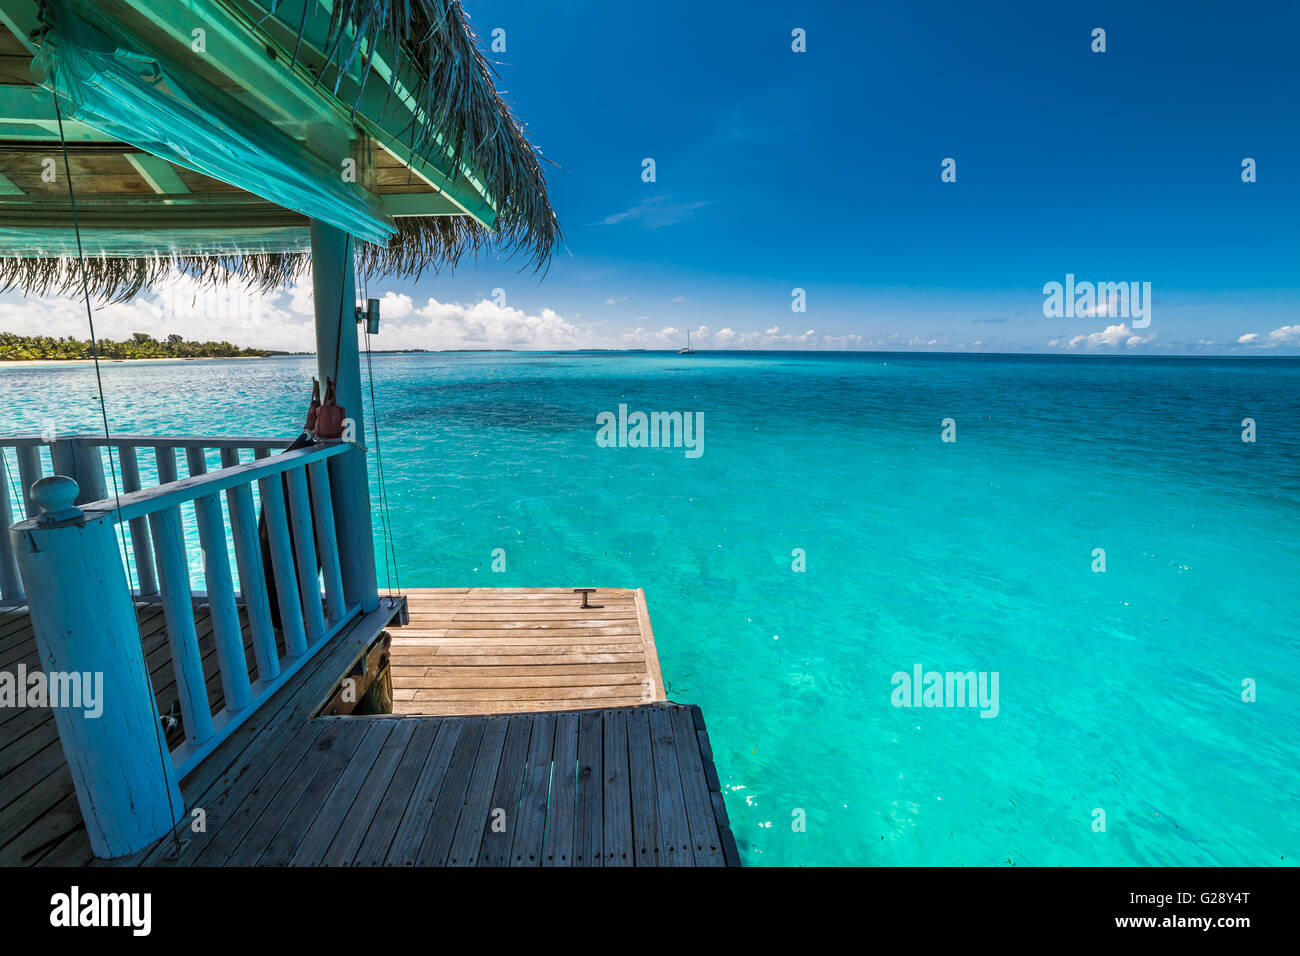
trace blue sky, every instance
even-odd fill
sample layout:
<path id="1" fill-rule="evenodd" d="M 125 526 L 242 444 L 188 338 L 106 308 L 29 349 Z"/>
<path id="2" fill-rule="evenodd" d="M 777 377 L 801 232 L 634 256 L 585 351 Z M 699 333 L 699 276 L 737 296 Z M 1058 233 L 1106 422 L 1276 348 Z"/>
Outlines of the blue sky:
<path id="1" fill-rule="evenodd" d="M 494 28 L 505 29 L 506 51 L 496 55 L 504 91 L 555 168 L 548 179 L 567 242 L 543 282 L 511 265 L 481 263 L 410 286 L 383 284 L 414 296 L 470 301 L 503 287 L 509 304 L 533 315 L 548 307 L 601 340 L 632 329 L 700 328 L 862 337 L 862 344 L 1045 351 L 1125 321 L 1122 317 L 1044 318 L 1042 286 L 1073 272 L 1079 280 L 1151 282 L 1154 303 L 1140 351 L 1235 351 L 1239 336 L 1295 325 L 1300 287 L 1299 69 L 1294 51 L 1300 8 L 1296 3 L 940 3 L 885 5 L 754 3 L 539 3 L 466 0 L 473 24 L 486 43 Z M 807 313 L 791 312 L 791 288 L 807 289 Z M 940 182 L 940 162 L 957 161 L 957 183 Z M 1244 157 L 1256 159 L 1258 182 L 1240 181 Z M 806 30 L 807 53 L 791 51 L 791 30 Z M 644 157 L 656 159 L 656 183 L 640 179 Z M 1106 29 L 1106 53 L 1090 50 L 1095 27 Z M 1300 334 L 1272 349 L 1300 351 Z"/>
<path id="2" fill-rule="evenodd" d="M 550 193 L 566 238 L 544 279 L 510 262 L 464 262 L 455 273 L 375 282 L 369 292 L 386 295 L 383 347 L 677 347 L 691 328 L 697 347 L 854 348 L 1163 354 L 1300 354 L 1300 59 L 1300 3 L 1072 3 L 1066 2 L 850 4 L 662 0 L 653 4 L 464 0 L 485 47 L 495 29 L 505 30 L 506 51 L 496 54 L 501 88 L 550 162 Z M 1071 274 L 1079 281 L 1151 283 L 1150 326 L 1105 309 L 1083 317 L 1044 318 L 1043 285 Z M 204 331 L 246 344 L 293 348 L 310 339 L 310 294 L 300 288 L 267 298 L 256 315 L 204 321 Z M 173 318 L 155 303 L 104 309 L 104 334 L 172 331 Z M 76 302 L 42 302 L 42 322 L 53 332 L 84 333 Z M 0 298 L 0 328 L 22 318 L 13 295 Z M 955 159 L 957 182 L 940 181 L 943 159 Z M 1245 157 L 1257 161 L 1257 182 L 1241 181 Z M 791 311 L 794 288 L 805 289 L 807 312 Z M 1094 28 L 1106 30 L 1106 52 L 1092 52 Z M 643 159 L 656 160 L 656 182 L 642 181 Z M 806 53 L 791 50 L 795 28 L 806 31 Z"/>

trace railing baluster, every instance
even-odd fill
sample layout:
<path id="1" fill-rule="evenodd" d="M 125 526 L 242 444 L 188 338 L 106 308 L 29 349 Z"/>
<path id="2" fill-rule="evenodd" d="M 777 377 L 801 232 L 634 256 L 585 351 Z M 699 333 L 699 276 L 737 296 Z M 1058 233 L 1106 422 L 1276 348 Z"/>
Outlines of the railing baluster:
<path id="1" fill-rule="evenodd" d="M 214 494 L 199 497 L 194 500 L 196 521 L 203 558 L 205 583 L 226 708 L 233 712 L 241 710 L 252 701 L 247 663 L 225 536 L 224 520 L 219 496 Z M 207 472 L 204 449 L 190 446 L 187 456 L 191 476 L 203 475 Z"/>
<path id="2" fill-rule="evenodd" d="M 80 489 L 77 504 L 104 500 L 108 495 L 102 458 L 98 447 L 92 444 L 82 445 L 76 436 L 56 439 L 50 446 L 51 458 L 55 474 L 71 477 L 77 482 Z"/>
<path id="3" fill-rule="evenodd" d="M 3 460 L 4 452 L 0 447 L 0 596 L 6 601 L 21 601 L 25 597 L 8 528 L 14 523 L 13 519 L 7 461 Z"/>
<path id="4" fill-rule="evenodd" d="M 313 538 L 311 513 L 305 471 L 301 466 L 285 473 L 288 484 L 290 521 L 295 549 L 299 585 L 304 609 L 308 639 L 313 644 L 323 636 L 325 629 L 317 567 L 318 561 Z"/>
<path id="5" fill-rule="evenodd" d="M 317 547 L 321 558 L 322 573 L 331 625 L 339 623 L 345 616 L 345 604 L 327 462 L 319 461 L 308 466 Z"/>
<path id="6" fill-rule="evenodd" d="M 258 480 L 267 529 L 271 562 L 276 581 L 277 603 L 286 652 L 291 657 L 305 653 L 307 645 L 293 553 L 289 533 L 289 527 L 282 478 L 281 474 Z M 259 449 L 257 459 L 269 458 L 269 452 Z"/>
<path id="7" fill-rule="evenodd" d="M 159 445 L 155 450 L 159 479 L 159 485 L 177 481 L 177 465 L 174 446 L 168 445 Z"/>
<path id="8" fill-rule="evenodd" d="M 39 447 L 35 445 L 21 445 L 16 448 L 23 503 L 27 518 L 36 517 L 39 509 L 34 502 L 31 495 L 31 486 L 42 477 L 43 471 Z"/>
<path id="9" fill-rule="evenodd" d="M 255 516 L 255 511 L 250 484 L 243 484 L 227 490 L 227 505 L 230 516 L 240 583 L 240 594 L 245 605 L 252 637 L 259 678 L 264 681 L 273 680 L 280 672 L 279 658 L 272 626 Z M 231 467 L 240 463 L 238 449 L 226 448 L 221 451 L 222 467 Z"/>
<path id="10" fill-rule="evenodd" d="M 158 592 L 156 581 L 152 552 L 150 548 L 148 524 L 146 517 L 132 519 L 129 523 L 129 528 L 136 571 L 137 582 L 141 596 L 151 596 Z M 123 492 L 130 493 L 139 490 L 141 485 L 136 449 L 131 446 L 120 446 L 118 450 L 122 474 Z"/>
<path id="11" fill-rule="evenodd" d="M 153 541 L 163 607 L 182 717 L 187 738 L 192 745 L 199 746 L 213 736 L 214 728 L 197 639 L 188 569 L 178 507 L 171 507 L 152 513 L 148 517 Z"/>

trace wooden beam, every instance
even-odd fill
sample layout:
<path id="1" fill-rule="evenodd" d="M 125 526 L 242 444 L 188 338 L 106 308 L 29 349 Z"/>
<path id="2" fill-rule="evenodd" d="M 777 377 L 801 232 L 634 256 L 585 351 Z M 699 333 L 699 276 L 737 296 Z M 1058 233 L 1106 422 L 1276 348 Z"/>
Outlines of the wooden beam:
<path id="1" fill-rule="evenodd" d="M 0 195 L 24 195 L 23 191 L 18 187 L 2 173 L 0 173 Z"/>
<path id="2" fill-rule="evenodd" d="M 34 85 L 20 84 L 0 84 L 0 139 L 10 139 L 59 142 L 59 132 L 52 92 Z M 111 142 L 111 138 L 81 123 L 64 118 L 64 136 L 70 142 Z"/>
<path id="3" fill-rule="evenodd" d="M 0 22 L 34 55 L 38 48 L 32 33 L 40 28 L 39 9 L 36 0 L 6 0 L 0 7 Z"/>
<path id="4" fill-rule="evenodd" d="M 152 154 L 141 152 L 132 152 L 122 154 L 156 193 L 166 195 L 189 194 L 190 190 L 170 163 Z"/>
<path id="5" fill-rule="evenodd" d="M 380 194 L 382 211 L 395 218 L 414 216 L 453 216 L 465 214 L 463 208 L 450 199 L 446 194 L 438 192 L 423 193 Z"/>

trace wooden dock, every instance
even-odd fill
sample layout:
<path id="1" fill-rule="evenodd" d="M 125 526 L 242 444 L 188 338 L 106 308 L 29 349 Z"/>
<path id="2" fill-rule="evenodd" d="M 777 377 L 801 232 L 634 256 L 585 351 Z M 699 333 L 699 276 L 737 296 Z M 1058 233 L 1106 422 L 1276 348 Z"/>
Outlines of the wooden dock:
<path id="1" fill-rule="evenodd" d="M 302 723 L 297 733 L 265 751 L 209 793 L 209 832 L 189 835 L 175 858 L 164 841 L 147 862 L 155 865 L 572 866 L 721 866 L 738 863 L 698 710 L 671 703 L 641 707 L 552 713 L 434 718 L 320 718 Z"/>
<path id="2" fill-rule="evenodd" d="M 318 654 L 269 705 L 258 711 L 181 783 L 185 804 L 206 810 L 207 833 L 180 832 L 180 848 L 169 838 L 115 864 L 184 865 L 739 866 L 702 715 L 697 708 L 665 702 L 644 595 L 635 590 L 601 590 L 590 595 L 588 610 L 571 590 L 430 589 L 410 592 L 410 625 L 397 628 L 391 608 L 361 619 Z M 0 865 L 85 865 L 93 858 L 49 709 L 0 708 Z M 391 717 L 315 717 L 321 706 L 369 649 L 383 626 L 390 627 L 397 714 Z M 40 667 L 29 622 L 22 610 L 0 612 L 0 670 Z M 165 626 L 154 607 L 141 607 L 141 630 L 163 713 L 172 697 Z M 215 708 L 222 706 L 210 630 L 201 608 L 195 611 Z"/>
<path id="3" fill-rule="evenodd" d="M 665 700 L 662 677 L 644 593 L 638 589 L 598 589 L 587 596 L 588 609 L 572 589 L 447 588 L 406 590 L 410 624 L 392 631 L 393 713 L 405 715 L 460 715 L 620 707 Z"/>

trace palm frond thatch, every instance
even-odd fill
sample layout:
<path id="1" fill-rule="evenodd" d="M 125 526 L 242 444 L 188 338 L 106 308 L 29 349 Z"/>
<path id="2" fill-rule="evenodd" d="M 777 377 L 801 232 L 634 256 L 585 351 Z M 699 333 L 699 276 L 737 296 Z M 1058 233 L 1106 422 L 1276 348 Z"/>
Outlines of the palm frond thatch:
<path id="1" fill-rule="evenodd" d="M 161 255 L 149 257 L 89 256 L 85 259 L 85 282 L 92 297 L 114 301 L 127 301 L 137 296 L 146 288 L 180 272 L 204 283 L 224 284 L 237 277 L 251 288 L 266 293 L 289 285 L 306 273 L 311 254 L 304 252 L 218 252 L 196 255 Z M 427 269 L 437 273 L 442 267 L 453 267 L 463 255 L 479 250 L 491 235 L 470 218 L 469 217 L 404 217 L 397 220 L 398 233 L 387 247 L 358 242 L 356 253 L 357 269 L 366 279 L 395 274 L 416 278 Z M 71 256 L 34 258 L 7 255 L 0 257 L 0 293 L 14 289 L 37 295 L 57 294 L 72 296 L 82 295 L 81 261 Z"/>
<path id="2" fill-rule="evenodd" d="M 510 249 L 527 249 L 535 266 L 545 265 L 560 235 L 549 200 L 537 150 L 526 139 L 523 125 L 517 120 L 495 87 L 496 72 L 479 48 L 478 39 L 459 0 L 335 0 L 325 56 L 341 77 L 359 56 L 366 56 L 364 75 L 369 75 L 369 57 L 376 48 L 396 50 L 396 71 L 409 63 L 424 82 L 414 93 L 429 121 L 411 131 L 410 149 L 425 159 L 446 148 L 454 163 L 463 161 L 480 173 L 498 207 L 495 245 Z M 360 25 L 349 38 L 349 24 Z"/>

